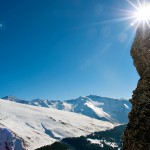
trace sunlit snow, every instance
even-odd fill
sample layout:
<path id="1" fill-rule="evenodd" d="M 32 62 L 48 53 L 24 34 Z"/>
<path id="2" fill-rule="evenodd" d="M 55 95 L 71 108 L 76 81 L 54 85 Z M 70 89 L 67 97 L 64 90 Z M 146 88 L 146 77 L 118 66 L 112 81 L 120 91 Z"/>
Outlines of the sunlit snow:
<path id="1" fill-rule="evenodd" d="M 26 149 L 31 150 L 38 148 L 42 146 L 51 144 L 57 140 L 59 140 L 66 137 L 77 137 L 83 135 L 87 135 L 94 132 L 98 131 L 102 131 L 113 128 L 115 126 L 114 125 L 110 123 L 105 121 L 101 121 L 79 114 L 54 109 L 50 108 L 46 108 L 33 106 L 22 104 L 20 104 L 13 102 L 2 100 L 0 100 L 0 128 L 5 127 L 9 129 L 14 133 L 20 138 L 23 139 Z"/>

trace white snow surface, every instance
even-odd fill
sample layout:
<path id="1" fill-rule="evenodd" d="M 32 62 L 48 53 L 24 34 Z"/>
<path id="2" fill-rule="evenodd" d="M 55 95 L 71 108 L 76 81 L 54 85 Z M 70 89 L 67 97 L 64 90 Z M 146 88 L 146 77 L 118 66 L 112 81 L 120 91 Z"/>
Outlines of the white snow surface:
<path id="1" fill-rule="evenodd" d="M 32 150 L 41 147 L 45 145 L 49 145 L 56 141 L 57 140 L 68 137 L 78 137 L 82 135 L 87 135 L 94 132 L 99 131 L 105 131 L 105 130 L 113 128 L 115 125 L 106 121 L 102 121 L 95 119 L 79 114 L 60 110 L 49 108 L 39 107 L 22 104 L 17 103 L 0 99 L 0 128 L 4 128 L 3 127 L 7 128 L 19 138 L 23 140 L 24 146 L 26 150 Z"/>
<path id="2" fill-rule="evenodd" d="M 102 140 L 92 139 L 88 138 L 87 140 L 91 142 L 92 144 L 96 144 L 101 145 L 99 146 L 103 148 L 104 146 L 102 142 L 100 141 Z"/>
<path id="3" fill-rule="evenodd" d="M 124 105 L 126 109 L 130 109 L 128 105 L 124 104 Z"/>
<path id="4" fill-rule="evenodd" d="M 90 108 L 100 117 L 109 118 L 107 119 L 111 118 L 111 116 L 105 112 L 104 112 L 102 108 L 99 108 L 94 105 L 93 105 L 92 101 L 90 101 L 92 102 L 88 101 L 83 105 L 85 105 Z"/>
<path id="5" fill-rule="evenodd" d="M 87 140 L 91 142 L 92 144 L 96 144 L 101 145 L 99 146 L 103 148 L 104 147 L 103 143 L 105 143 L 107 145 L 112 147 L 113 148 L 118 147 L 118 145 L 117 144 L 113 142 L 109 142 L 105 140 L 101 140 L 93 139 L 88 138 Z"/>

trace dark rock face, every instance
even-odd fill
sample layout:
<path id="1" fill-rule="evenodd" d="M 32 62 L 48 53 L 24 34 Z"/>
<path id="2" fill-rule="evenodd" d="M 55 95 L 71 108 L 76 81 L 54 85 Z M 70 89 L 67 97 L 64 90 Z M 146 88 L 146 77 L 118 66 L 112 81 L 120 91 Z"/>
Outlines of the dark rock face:
<path id="1" fill-rule="evenodd" d="M 134 64 L 140 77 L 136 90 L 133 92 L 133 96 L 131 100 L 130 101 L 132 104 L 132 110 L 129 114 L 129 122 L 126 129 L 124 133 L 123 142 L 123 150 L 150 150 L 150 28 L 146 27 L 143 32 L 143 27 L 139 27 L 131 50 L 131 55 L 134 61 Z"/>

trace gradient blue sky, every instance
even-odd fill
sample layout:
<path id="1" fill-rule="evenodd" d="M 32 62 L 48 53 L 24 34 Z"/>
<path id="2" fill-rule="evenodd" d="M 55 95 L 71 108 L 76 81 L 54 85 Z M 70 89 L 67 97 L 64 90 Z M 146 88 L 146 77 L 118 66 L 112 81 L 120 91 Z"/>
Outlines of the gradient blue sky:
<path id="1" fill-rule="evenodd" d="M 130 39 L 132 33 L 135 27 L 131 27 L 128 31 L 124 30 L 130 25 L 131 21 L 115 22 L 107 21 L 109 20 L 123 17 L 119 9 L 127 9 L 130 7 L 125 0 L 12 0 L 0 0 L 0 83 L 0 97 L 8 95 L 14 95 L 23 99 L 43 98 L 54 99 L 68 99 L 91 94 L 117 98 L 131 98 L 132 92 L 135 88 L 139 77 L 137 74 L 130 56 L 130 49 L 133 39 Z"/>

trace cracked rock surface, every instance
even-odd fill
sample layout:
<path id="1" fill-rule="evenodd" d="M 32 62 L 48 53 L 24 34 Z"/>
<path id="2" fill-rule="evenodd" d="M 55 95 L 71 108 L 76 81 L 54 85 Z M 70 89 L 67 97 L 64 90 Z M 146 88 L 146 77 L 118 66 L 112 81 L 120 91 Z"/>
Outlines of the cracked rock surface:
<path id="1" fill-rule="evenodd" d="M 140 77 L 136 90 L 133 93 L 132 99 L 130 101 L 132 104 L 132 109 L 130 113 L 129 114 L 129 122 L 123 136 L 123 150 L 150 150 L 150 28 L 146 27 L 143 31 L 143 27 L 139 27 L 137 30 L 136 36 L 133 44 L 131 50 L 131 55 L 133 59 L 136 69 Z"/>

